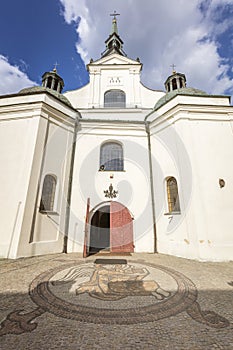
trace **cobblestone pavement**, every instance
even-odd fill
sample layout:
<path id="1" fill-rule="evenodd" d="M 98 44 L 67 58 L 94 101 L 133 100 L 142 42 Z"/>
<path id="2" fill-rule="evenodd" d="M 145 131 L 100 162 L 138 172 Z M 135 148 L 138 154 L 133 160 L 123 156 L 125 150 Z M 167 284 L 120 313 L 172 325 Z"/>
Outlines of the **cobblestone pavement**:
<path id="1" fill-rule="evenodd" d="M 129 256 L 92 256 L 84 259 L 78 254 L 56 254 L 15 260 L 0 260 L 0 289 L 1 293 L 0 306 L 0 350 L 23 349 L 112 349 L 180 349 L 233 349 L 233 262 L 225 263 L 214 263 L 200 262 L 158 254 L 133 254 Z"/>

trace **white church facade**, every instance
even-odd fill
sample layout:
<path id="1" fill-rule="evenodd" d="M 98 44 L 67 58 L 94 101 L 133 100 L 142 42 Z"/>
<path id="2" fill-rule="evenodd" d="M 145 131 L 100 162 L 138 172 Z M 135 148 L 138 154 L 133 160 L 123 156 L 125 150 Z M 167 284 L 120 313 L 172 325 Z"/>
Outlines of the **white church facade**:
<path id="1" fill-rule="evenodd" d="M 123 50 L 123 42 L 118 34 L 116 18 L 114 16 L 111 33 L 106 42 L 106 49 L 97 61 L 91 60 L 87 67 L 90 77 L 88 84 L 76 90 L 61 93 L 64 83 L 55 69 L 42 75 L 42 86 L 23 89 L 17 94 L 0 96 L 0 164 L 1 204 L 0 258 L 15 258 L 61 252 L 81 252 L 84 257 L 99 251 L 114 253 L 148 252 L 168 254 L 192 259 L 221 261 L 233 259 L 233 110 L 228 96 L 209 95 L 201 90 L 186 87 L 186 75 L 173 71 L 164 84 L 166 91 L 149 89 L 140 82 L 142 65 L 139 59 L 134 60 L 127 57 Z"/>

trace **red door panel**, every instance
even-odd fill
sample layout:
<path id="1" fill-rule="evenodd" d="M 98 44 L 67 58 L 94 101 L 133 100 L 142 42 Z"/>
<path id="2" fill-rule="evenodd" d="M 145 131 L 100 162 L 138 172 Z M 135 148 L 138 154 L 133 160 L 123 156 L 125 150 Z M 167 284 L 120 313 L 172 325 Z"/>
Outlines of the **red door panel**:
<path id="1" fill-rule="evenodd" d="M 110 248 L 112 252 L 134 252 L 133 237 L 133 224 L 131 216 L 127 208 L 121 204 L 117 202 L 111 202 L 110 207 Z"/>

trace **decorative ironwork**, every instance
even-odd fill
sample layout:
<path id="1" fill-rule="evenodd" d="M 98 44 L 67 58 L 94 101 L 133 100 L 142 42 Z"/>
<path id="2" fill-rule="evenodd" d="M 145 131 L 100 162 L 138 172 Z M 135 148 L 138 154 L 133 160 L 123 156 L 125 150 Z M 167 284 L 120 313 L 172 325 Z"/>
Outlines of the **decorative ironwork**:
<path id="1" fill-rule="evenodd" d="M 110 184 L 109 189 L 110 190 L 104 190 L 105 197 L 110 198 L 116 198 L 116 197 L 118 193 L 118 191 L 113 190 L 113 188 L 112 184 Z"/>

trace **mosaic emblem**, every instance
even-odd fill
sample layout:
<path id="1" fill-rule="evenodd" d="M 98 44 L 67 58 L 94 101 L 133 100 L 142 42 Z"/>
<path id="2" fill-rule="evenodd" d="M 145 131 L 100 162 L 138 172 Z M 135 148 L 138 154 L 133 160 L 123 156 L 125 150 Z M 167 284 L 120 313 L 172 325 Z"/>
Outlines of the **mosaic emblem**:
<path id="1" fill-rule="evenodd" d="M 1 324 L 0 335 L 11 333 L 16 334 L 32 331 L 38 326 L 34 319 L 44 313 L 49 312 L 57 316 L 79 321 L 106 324 L 131 324 L 151 322 L 176 315 L 181 312 L 186 311 L 193 319 L 210 327 L 221 328 L 228 326 L 230 322 L 212 311 L 202 311 L 197 301 L 198 293 L 196 288 L 192 281 L 182 274 L 172 269 L 158 265 L 131 261 L 126 264 L 108 264 L 96 264 L 92 262 L 73 261 L 68 264 L 64 264 L 40 274 L 32 282 L 29 288 L 29 296 L 38 307 L 27 314 L 22 311 L 11 312 Z"/>
<path id="2" fill-rule="evenodd" d="M 88 281 L 79 283 L 76 289 L 76 295 L 87 293 L 91 297 L 103 300 L 111 300 L 109 301 L 117 300 L 131 296 L 154 296 L 156 299 L 161 300 L 170 295 L 170 293 L 161 288 L 157 282 L 153 280 L 143 280 L 150 274 L 147 268 L 143 267 L 138 267 L 131 265 L 104 265 L 100 264 L 95 266 L 93 272 L 90 277 L 87 273 Z M 75 278 L 79 280 L 81 271 L 81 277 L 85 276 L 80 269 L 71 269 L 65 277 L 56 282 L 52 282 L 53 285 L 57 285 L 65 283 L 71 279 L 69 278 Z"/>

